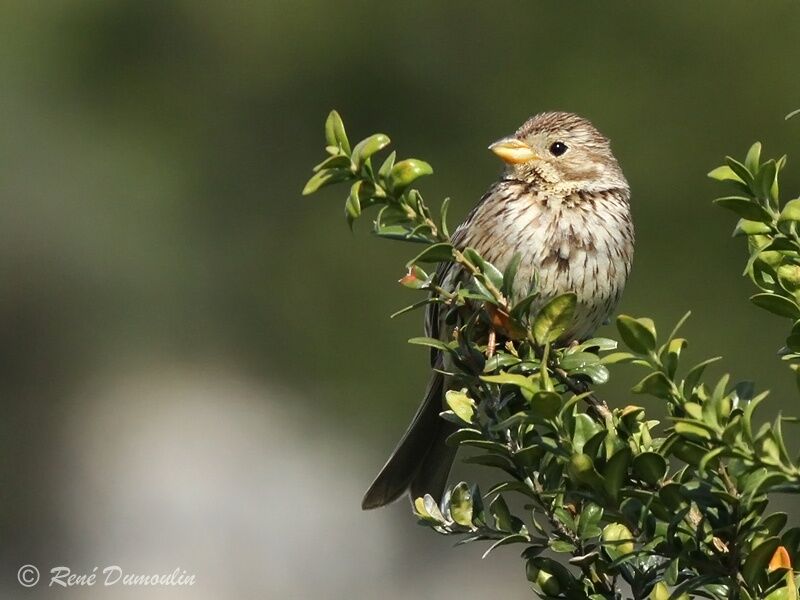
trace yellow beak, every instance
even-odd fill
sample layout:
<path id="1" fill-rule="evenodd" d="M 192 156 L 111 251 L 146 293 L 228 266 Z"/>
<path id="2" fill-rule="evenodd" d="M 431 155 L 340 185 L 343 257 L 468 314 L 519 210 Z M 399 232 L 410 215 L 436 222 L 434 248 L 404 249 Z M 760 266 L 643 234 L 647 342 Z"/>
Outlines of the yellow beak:
<path id="1" fill-rule="evenodd" d="M 517 164 L 539 159 L 540 158 L 527 144 L 516 138 L 504 138 L 490 145 L 489 149 L 502 159 L 505 162 L 511 164 Z"/>

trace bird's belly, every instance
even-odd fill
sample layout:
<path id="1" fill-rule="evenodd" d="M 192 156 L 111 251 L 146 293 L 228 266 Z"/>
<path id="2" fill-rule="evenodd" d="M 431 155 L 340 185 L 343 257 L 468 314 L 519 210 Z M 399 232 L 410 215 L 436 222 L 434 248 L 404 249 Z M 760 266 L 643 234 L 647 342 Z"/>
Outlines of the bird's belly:
<path id="1" fill-rule="evenodd" d="M 564 335 L 564 339 L 582 339 L 587 337 L 612 314 L 618 303 L 630 270 L 633 248 L 632 232 L 626 206 L 622 206 L 624 213 L 617 216 L 573 209 L 543 209 L 537 213 L 529 210 L 497 224 L 505 229 L 503 235 L 510 243 L 477 249 L 486 258 L 503 271 L 516 251 L 522 255 L 513 291 L 514 302 L 528 295 L 532 288 L 538 291 L 538 299 L 531 305 L 534 312 L 555 296 L 572 291 L 577 295 L 577 305 L 572 327 Z"/>

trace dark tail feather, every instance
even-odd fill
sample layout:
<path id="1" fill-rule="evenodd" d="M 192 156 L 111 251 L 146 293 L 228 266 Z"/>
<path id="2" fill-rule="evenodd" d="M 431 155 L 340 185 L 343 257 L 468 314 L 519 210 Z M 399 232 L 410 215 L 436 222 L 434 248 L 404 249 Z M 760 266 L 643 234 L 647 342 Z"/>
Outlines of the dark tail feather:
<path id="1" fill-rule="evenodd" d="M 450 471 L 456 455 L 457 448 L 448 446 L 446 442 L 447 438 L 457 430 L 457 426 L 440 418 L 439 428 L 434 438 L 429 451 L 410 485 L 409 490 L 412 501 L 419 497 L 429 494 L 438 502 L 442 498 Z"/>
<path id="2" fill-rule="evenodd" d="M 414 497 L 428 493 L 439 499 L 446 484 L 446 480 L 455 455 L 455 449 L 448 448 L 444 442 L 455 427 L 438 417 L 442 407 L 442 397 L 444 385 L 444 376 L 438 372 L 434 372 L 429 384 L 423 401 L 403 437 L 389 459 L 364 496 L 361 508 L 365 510 L 381 507 L 394 501 L 410 488 Z"/>

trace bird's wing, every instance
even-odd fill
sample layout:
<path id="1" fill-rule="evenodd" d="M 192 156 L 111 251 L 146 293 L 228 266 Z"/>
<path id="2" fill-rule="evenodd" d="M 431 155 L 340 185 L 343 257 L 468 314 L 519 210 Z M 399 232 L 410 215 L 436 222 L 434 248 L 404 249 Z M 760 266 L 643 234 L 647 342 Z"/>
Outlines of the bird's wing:
<path id="1" fill-rule="evenodd" d="M 441 335 L 443 327 L 442 318 L 442 305 L 438 302 L 431 302 L 426 308 L 424 318 L 424 330 L 427 337 L 437 339 L 441 339 Z M 452 262 L 444 262 L 440 263 L 434 276 L 434 281 L 439 284 L 449 278 L 454 269 L 460 269 L 459 266 Z M 432 368 L 437 364 L 440 351 L 431 347 L 430 356 L 430 362 Z"/>
<path id="2" fill-rule="evenodd" d="M 462 250 L 469 244 L 470 227 L 476 215 L 486 200 L 492 196 L 496 186 L 492 186 L 481 198 L 468 214 L 462 223 L 456 228 L 451 237 L 451 242 L 457 249 Z M 431 303 L 426 307 L 424 322 L 424 330 L 427 337 L 438 339 L 443 339 L 444 333 L 442 307 L 441 303 Z M 453 262 L 443 262 L 438 265 L 434 278 L 435 283 L 450 289 L 454 288 L 458 282 L 464 278 L 464 271 L 459 265 Z M 432 347 L 430 358 L 431 367 L 435 366 L 440 352 Z"/>

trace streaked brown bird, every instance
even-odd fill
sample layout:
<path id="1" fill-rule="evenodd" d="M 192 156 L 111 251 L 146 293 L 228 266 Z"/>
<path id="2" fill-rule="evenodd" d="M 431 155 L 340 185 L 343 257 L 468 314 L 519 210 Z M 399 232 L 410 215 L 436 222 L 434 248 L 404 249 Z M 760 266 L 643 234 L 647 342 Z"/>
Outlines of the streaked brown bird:
<path id="1" fill-rule="evenodd" d="M 564 341 L 587 339 L 611 314 L 618 303 L 632 265 L 634 234 L 629 205 L 630 189 L 607 140 L 588 120 L 567 112 L 544 112 L 529 119 L 516 133 L 488 147 L 507 164 L 503 175 L 479 201 L 453 235 L 453 244 L 460 249 L 470 246 L 503 271 L 516 252 L 521 254 L 512 301 L 525 297 L 535 277 L 539 295 L 531 310 L 535 311 L 553 297 L 571 291 L 578 296 L 572 325 L 562 337 Z M 428 493 L 438 500 L 443 492 L 456 451 L 444 443 L 456 426 L 440 418 L 448 378 L 434 370 L 423 401 L 401 441 L 363 498 L 362 509 L 376 508 L 392 502 L 408 491 L 412 499 Z M 436 304 L 430 304 L 426 316 L 426 335 L 446 340 L 451 330 L 443 323 Z M 441 286 L 452 288 L 466 276 L 455 263 L 443 263 L 436 275 Z M 443 369 L 442 356 L 432 355 L 432 368 Z"/>

